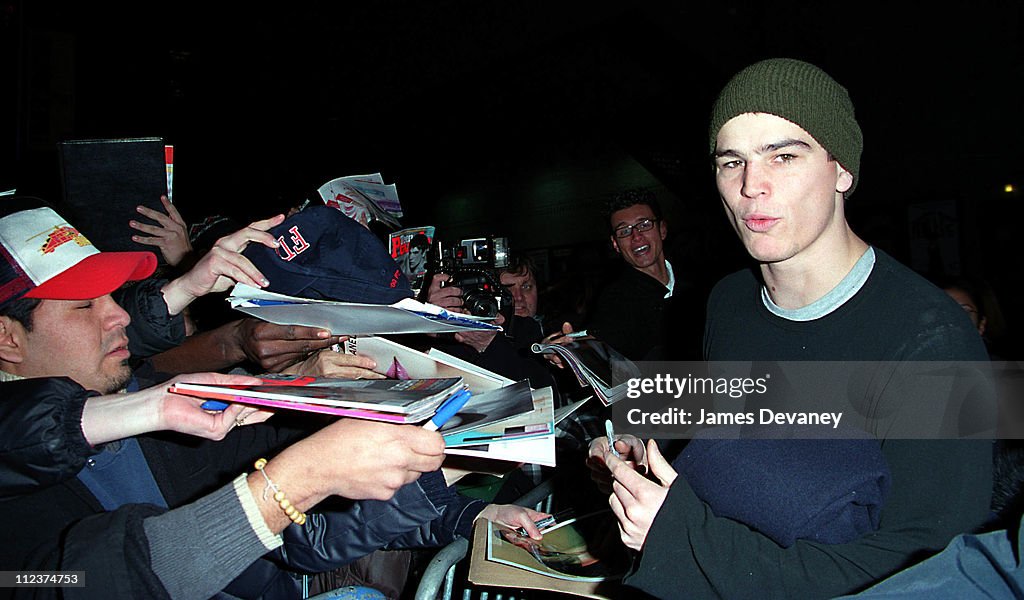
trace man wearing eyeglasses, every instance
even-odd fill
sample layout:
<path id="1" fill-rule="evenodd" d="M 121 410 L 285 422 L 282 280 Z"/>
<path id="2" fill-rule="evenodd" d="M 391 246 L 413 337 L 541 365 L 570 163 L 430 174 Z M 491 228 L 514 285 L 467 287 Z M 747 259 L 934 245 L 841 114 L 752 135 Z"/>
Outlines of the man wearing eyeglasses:
<path id="1" fill-rule="evenodd" d="M 668 229 L 655 196 L 650 190 L 627 190 L 610 199 L 606 209 L 612 246 L 628 267 L 604 288 L 596 301 L 586 329 L 632 360 L 654 360 L 681 357 L 678 349 L 689 347 L 687 339 L 669 339 L 677 329 L 675 321 L 690 316 L 687 312 L 672 309 L 678 302 L 676 278 L 672 265 L 666 258 L 664 244 Z M 695 317 L 701 321 L 702 314 Z"/>

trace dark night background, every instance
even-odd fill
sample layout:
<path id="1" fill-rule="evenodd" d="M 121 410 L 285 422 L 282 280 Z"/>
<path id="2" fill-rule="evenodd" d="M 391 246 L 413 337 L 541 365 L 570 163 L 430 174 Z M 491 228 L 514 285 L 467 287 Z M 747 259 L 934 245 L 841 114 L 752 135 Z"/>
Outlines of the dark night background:
<path id="1" fill-rule="evenodd" d="M 323 183 L 341 175 L 378 172 L 397 185 L 409 225 L 434 224 L 441 238 L 507 234 L 513 247 L 530 251 L 552 280 L 570 272 L 600 275 L 611 262 L 600 207 L 610 193 L 641 186 L 655 191 L 668 211 L 675 262 L 698 279 L 712 279 L 743 264 L 741 249 L 721 214 L 707 158 L 706 129 L 711 100 L 730 75 L 748 63 L 771 56 L 790 56 L 816 62 L 850 90 L 866 140 L 861 179 L 847 209 L 856 232 L 917 269 L 981 274 L 994 285 L 1012 324 L 1020 319 L 1018 219 L 1024 182 L 1022 2 L 995 2 L 959 9 L 936 9 L 934 4 L 714 3 L 649 2 L 609 5 L 575 2 L 291 2 L 262 5 L 180 0 L 168 3 L 0 0 L 0 73 L 4 81 L 0 187 L 59 198 L 55 144 L 63 139 L 160 135 L 176 147 L 175 198 L 189 221 L 220 212 L 250 222 L 299 203 Z"/>

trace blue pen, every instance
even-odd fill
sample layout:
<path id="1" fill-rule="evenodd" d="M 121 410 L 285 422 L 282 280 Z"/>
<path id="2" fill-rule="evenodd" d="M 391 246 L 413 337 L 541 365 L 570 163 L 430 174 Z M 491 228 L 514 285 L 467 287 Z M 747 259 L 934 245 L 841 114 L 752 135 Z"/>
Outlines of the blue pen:
<path id="1" fill-rule="evenodd" d="M 199 405 L 203 410 L 214 411 L 222 411 L 226 409 L 230 404 L 225 402 L 214 400 L 208 400 Z"/>
<path id="2" fill-rule="evenodd" d="M 422 427 L 429 431 L 436 431 L 455 415 L 468 401 L 472 395 L 468 390 L 463 389 L 457 392 L 444 402 L 431 419 Z"/>
<path id="3" fill-rule="evenodd" d="M 284 300 L 260 299 L 247 299 L 247 301 L 257 306 L 275 306 L 290 305 L 297 304 L 297 302 Z"/>

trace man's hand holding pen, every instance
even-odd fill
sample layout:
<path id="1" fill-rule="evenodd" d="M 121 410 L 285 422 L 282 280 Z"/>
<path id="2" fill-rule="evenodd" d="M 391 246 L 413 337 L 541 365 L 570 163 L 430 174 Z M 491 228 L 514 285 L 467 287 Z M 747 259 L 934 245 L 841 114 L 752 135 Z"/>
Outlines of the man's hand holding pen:
<path id="1" fill-rule="evenodd" d="M 606 456 L 616 456 L 610 452 L 611 447 L 608 436 L 601 436 L 591 441 L 586 463 L 591 472 L 591 478 L 603 494 L 611 494 L 613 479 L 606 463 Z M 614 449 L 618 454 L 617 458 L 624 462 L 642 475 L 646 475 L 648 471 L 647 453 L 643 442 L 634 436 L 627 434 L 614 436 Z"/>
<path id="2" fill-rule="evenodd" d="M 569 337 L 574 334 L 573 325 L 568 322 L 564 322 L 560 331 L 547 335 L 540 341 L 544 344 L 555 344 L 564 345 L 573 341 L 574 337 Z M 564 364 L 557 354 L 552 353 L 544 355 L 545 359 L 553 365 L 559 368 L 564 368 Z"/>

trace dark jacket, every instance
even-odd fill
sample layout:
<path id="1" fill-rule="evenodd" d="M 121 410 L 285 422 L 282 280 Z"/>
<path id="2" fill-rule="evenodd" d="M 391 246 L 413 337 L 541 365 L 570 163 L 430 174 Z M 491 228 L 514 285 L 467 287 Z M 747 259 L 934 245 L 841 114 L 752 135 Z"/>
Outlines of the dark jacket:
<path id="1" fill-rule="evenodd" d="M 131 316 L 131 321 L 126 330 L 129 341 L 129 349 L 133 360 L 140 360 L 175 347 L 183 342 L 185 335 L 184 317 L 182 313 L 174 316 L 170 315 L 160 290 L 167 281 L 163 279 L 147 279 L 140 282 L 123 287 L 113 293 L 112 297 Z"/>
<path id="2" fill-rule="evenodd" d="M 680 274 L 676 273 L 677 280 L 671 298 L 665 298 L 668 288 L 654 278 L 634 268 L 623 267 L 619 275 L 600 291 L 585 327 L 588 332 L 604 341 L 632 361 L 653 360 L 700 360 L 700 354 L 705 298 L 680 279 Z"/>
<path id="3" fill-rule="evenodd" d="M 86 390 L 68 378 L 50 378 L 46 379 L 31 379 L 0 383 L 0 451 L 0 500 L 25 495 L 38 488 L 49 487 L 73 476 L 85 466 L 86 459 L 96 452 L 84 438 L 81 428 L 82 411 L 87 398 L 99 394 Z"/>

